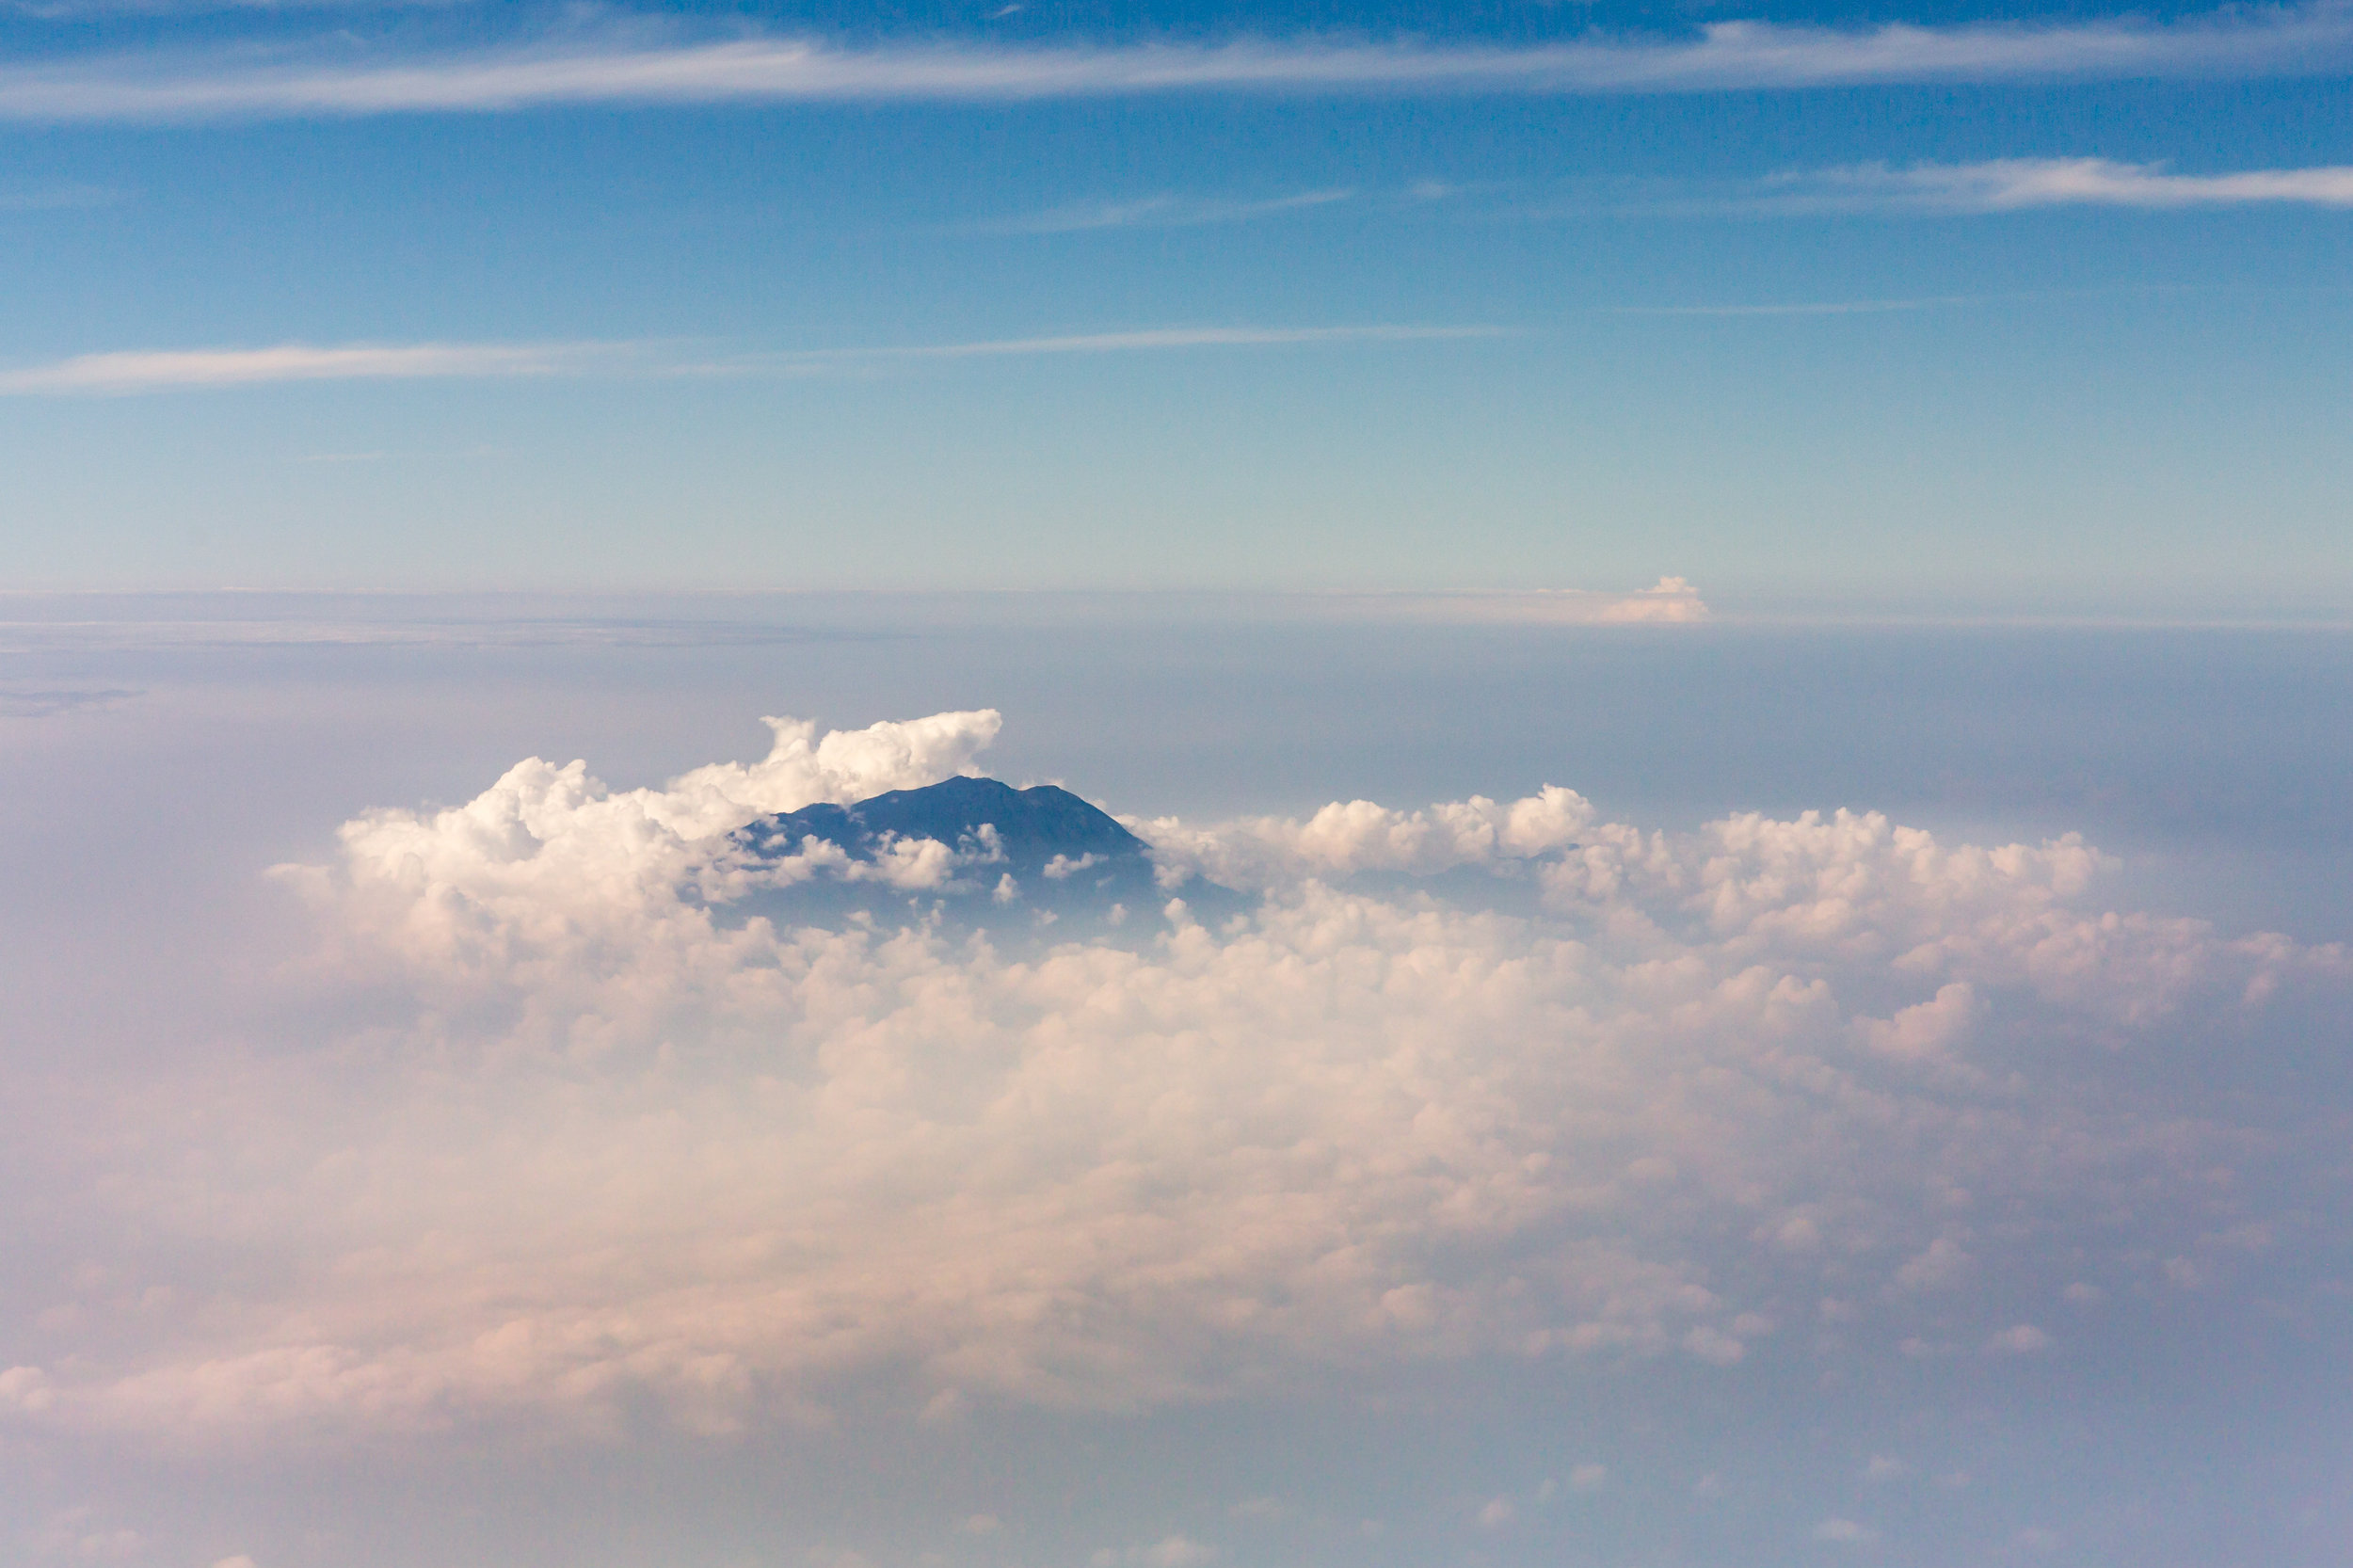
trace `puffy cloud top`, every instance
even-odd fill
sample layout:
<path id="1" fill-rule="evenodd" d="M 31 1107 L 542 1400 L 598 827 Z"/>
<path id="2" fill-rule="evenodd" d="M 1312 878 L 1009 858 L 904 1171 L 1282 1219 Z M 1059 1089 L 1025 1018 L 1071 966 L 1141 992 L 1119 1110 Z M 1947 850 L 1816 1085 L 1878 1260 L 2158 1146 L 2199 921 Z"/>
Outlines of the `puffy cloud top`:
<path id="1" fill-rule="evenodd" d="M 731 829 L 763 813 L 925 783 L 965 769 L 1000 725 L 987 710 L 826 735 L 786 719 L 765 761 L 699 768 L 658 791 L 609 792 L 580 765 L 524 761 L 465 807 L 354 821 L 338 864 L 289 872 L 323 933 L 302 974 L 340 1021 L 310 1049 L 266 1053 L 168 1085 L 178 1114 L 119 1101 L 74 1110 L 152 1129 L 92 1197 L 127 1248 L 66 1304 L 89 1333 L 75 1349 L 0 1370 L 0 1415 L 184 1440 L 220 1431 L 420 1432 L 504 1414 L 590 1431 L 648 1397 L 697 1430 L 822 1416 L 846 1385 L 903 1384 L 909 1419 L 949 1419 L 979 1400 L 1122 1409 L 1432 1357 L 1673 1356 L 1731 1377 L 1764 1354 L 1814 1354 L 1790 1329 L 1829 1300 L 1851 1353 L 1943 1341 L 2063 1357 L 2028 1314 L 2099 1273 L 2131 1286 L 2161 1257 L 2244 1267 L 2249 1214 L 2225 1213 L 2209 1182 L 2221 1132 L 2142 1116 L 2075 1087 L 2070 1054 L 2169 1016 L 2227 1028 L 2286 984 L 2343 985 L 2345 954 L 2088 904 L 2104 860 L 2076 838 L 1979 849 L 1862 814 L 1732 817 L 1682 835 L 1609 823 L 1569 789 L 1399 810 L 1355 800 L 1298 820 L 1142 821 L 1171 896 L 1111 937 L 1016 949 L 931 920 L 926 879 L 908 877 L 906 920 L 788 926 L 710 899 Z M 1184 896 L 1197 875 L 1253 893 L 1247 911 L 1205 926 Z M 1469 868 L 1518 887 L 1514 911 L 1414 879 Z M 2196 1187 L 2196 1205 L 2111 1202 Z"/>

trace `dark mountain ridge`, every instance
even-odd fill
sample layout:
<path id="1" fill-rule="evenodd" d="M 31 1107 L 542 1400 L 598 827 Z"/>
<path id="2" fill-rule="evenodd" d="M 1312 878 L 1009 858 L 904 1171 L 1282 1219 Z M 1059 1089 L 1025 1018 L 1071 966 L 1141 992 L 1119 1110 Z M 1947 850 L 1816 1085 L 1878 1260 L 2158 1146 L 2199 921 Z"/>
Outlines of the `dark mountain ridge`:
<path id="1" fill-rule="evenodd" d="M 1123 925 L 1130 915 L 1156 915 L 1170 896 L 1159 887 L 1148 845 L 1103 811 L 1066 790 L 1047 784 L 1020 791 L 995 779 L 960 776 L 922 788 L 889 792 L 848 806 L 822 804 L 758 819 L 731 835 L 753 887 L 727 900 L 739 912 L 795 923 L 824 924 L 849 918 L 947 920 L 1008 935 L 1025 929 L 1058 939 Z M 1186 897 L 1204 891 L 1223 909 L 1235 896 L 1195 882 Z"/>
<path id="2" fill-rule="evenodd" d="M 1019 791 L 996 779 L 960 776 L 921 788 L 888 792 L 848 807 L 822 804 L 757 820 L 737 831 L 736 841 L 767 857 L 792 855 L 810 838 L 839 846 L 856 860 L 872 860 L 894 840 L 934 840 L 972 858 L 970 870 L 1022 877 L 1046 874 L 1059 857 L 1066 866 L 1095 856 L 1101 865 L 1150 872 L 1146 845 L 1106 813 L 1071 792 L 1048 784 Z"/>

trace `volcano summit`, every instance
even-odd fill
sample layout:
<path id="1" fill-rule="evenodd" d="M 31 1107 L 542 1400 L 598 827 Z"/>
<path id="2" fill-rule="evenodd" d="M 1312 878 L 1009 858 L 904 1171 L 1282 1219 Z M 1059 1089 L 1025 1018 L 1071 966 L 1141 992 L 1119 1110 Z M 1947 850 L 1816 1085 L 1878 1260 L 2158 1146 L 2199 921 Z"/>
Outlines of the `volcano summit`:
<path id="1" fill-rule="evenodd" d="M 792 920 L 840 913 L 943 909 L 967 919 L 1000 923 L 1009 916 L 1090 914 L 1119 920 L 1128 907 L 1152 907 L 1159 898 L 1148 846 L 1104 811 L 1060 787 L 1041 784 L 1022 791 L 991 778 L 958 776 L 926 787 L 888 792 L 846 807 L 825 803 L 758 819 L 736 831 L 731 838 L 757 890 L 743 902 L 749 911 Z"/>

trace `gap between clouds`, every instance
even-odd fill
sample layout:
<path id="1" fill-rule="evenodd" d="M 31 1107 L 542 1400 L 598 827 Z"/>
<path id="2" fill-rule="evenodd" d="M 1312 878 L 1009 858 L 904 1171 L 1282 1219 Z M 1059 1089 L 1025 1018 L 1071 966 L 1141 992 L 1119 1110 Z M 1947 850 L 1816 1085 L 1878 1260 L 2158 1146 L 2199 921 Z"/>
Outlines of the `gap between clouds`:
<path id="1" fill-rule="evenodd" d="M 2172 1028 L 2233 1036 L 2297 989 L 2340 996 L 2353 972 L 2344 951 L 2099 907 L 2103 856 L 2074 837 L 1993 847 L 1950 844 L 1872 813 L 1730 817 L 1681 835 L 1612 823 L 1570 789 L 1403 809 L 1351 800 L 1301 818 L 1129 821 L 1152 845 L 1170 901 L 1108 939 L 1004 946 L 938 922 L 914 868 L 952 875 L 962 849 L 911 855 L 906 923 L 798 924 L 737 909 L 760 874 L 726 836 L 760 814 L 970 773 L 1001 720 L 982 710 L 841 732 L 780 718 L 764 760 L 698 768 L 658 789 L 609 790 L 579 763 L 526 760 L 461 807 L 373 812 L 346 824 L 336 861 L 278 873 L 312 909 L 319 945 L 283 977 L 307 1023 L 242 1055 L 134 1083 L 54 1080 L 16 1165 L 44 1196 L 18 1218 L 112 1250 L 55 1282 L 35 1321 L 0 1323 L 0 1419 L 202 1446 L 234 1432 L 295 1441 L 421 1436 L 488 1420 L 521 1420 L 561 1439 L 618 1433 L 648 1404 L 701 1432 L 824 1419 L 835 1400 L 881 1397 L 929 1421 L 992 1401 L 1122 1411 L 1470 1358 L 1683 1357 L 1729 1377 L 1753 1356 L 1831 1371 L 1932 1340 L 1981 1346 L 1980 1361 L 2070 1353 L 2057 1303 L 2110 1299 L 2109 1335 L 2153 1291 L 2222 1288 L 2302 1233 L 2223 1173 L 2265 1147 L 2190 1104 L 2170 1111 L 2106 1102 L 2074 1070 Z M 1253 894 L 1250 909 L 1208 929 L 1184 901 L 1201 875 Z"/>
<path id="2" fill-rule="evenodd" d="M 566 104 L 837 102 L 1008 102 L 1200 91 L 1310 94 L 1514 92 L 1607 94 L 1779 90 L 1887 84 L 2328 74 L 2353 60 L 2353 16 L 2339 3 L 2291 8 L 2220 11 L 2164 24 L 2129 17 L 2054 24 L 1977 24 L 1943 28 L 1899 23 L 1847 31 L 1742 20 L 1709 24 L 1684 39 L 1607 38 L 1520 49 L 1323 40 L 1011 47 L 946 43 L 846 48 L 809 39 L 755 36 L 719 41 L 646 44 L 643 18 L 600 40 L 345 62 L 298 57 L 257 65 L 248 51 L 207 56 L 129 55 L 17 66 L 0 72 L 0 119 L 40 122 L 158 121 L 512 111 Z"/>

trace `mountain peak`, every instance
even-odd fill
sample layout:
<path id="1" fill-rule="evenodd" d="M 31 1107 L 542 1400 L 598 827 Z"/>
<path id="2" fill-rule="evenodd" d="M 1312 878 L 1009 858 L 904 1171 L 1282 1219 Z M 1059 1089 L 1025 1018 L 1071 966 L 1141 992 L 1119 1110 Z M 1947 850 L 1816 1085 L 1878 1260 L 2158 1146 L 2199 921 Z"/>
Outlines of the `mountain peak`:
<path id="1" fill-rule="evenodd" d="M 969 859 L 975 871 L 986 866 L 1017 876 L 1054 873 L 1052 869 L 1080 862 L 1148 869 L 1145 844 L 1106 813 L 1066 790 L 1048 784 L 1020 790 L 990 777 L 959 776 L 920 788 L 888 792 L 848 806 L 818 805 L 757 820 L 737 832 L 738 841 L 764 858 L 797 854 L 810 838 L 837 846 L 856 860 L 872 860 L 895 840 L 934 840 Z"/>

